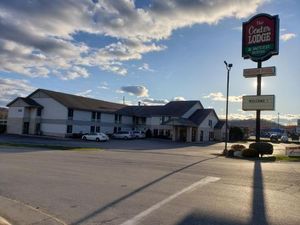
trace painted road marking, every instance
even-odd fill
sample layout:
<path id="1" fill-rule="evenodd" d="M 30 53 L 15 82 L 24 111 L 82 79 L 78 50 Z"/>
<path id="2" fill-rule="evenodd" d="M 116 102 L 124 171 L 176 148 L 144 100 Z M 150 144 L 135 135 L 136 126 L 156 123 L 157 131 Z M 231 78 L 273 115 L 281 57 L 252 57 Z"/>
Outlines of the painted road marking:
<path id="1" fill-rule="evenodd" d="M 154 211 L 158 209 L 171 201 L 181 195 L 187 192 L 190 192 L 209 183 L 215 182 L 221 179 L 217 177 L 210 177 L 208 176 L 189 186 L 176 193 L 161 201 L 151 207 L 140 213 L 134 217 L 121 224 L 122 225 L 135 225 L 139 223 L 142 219 L 150 214 Z"/>

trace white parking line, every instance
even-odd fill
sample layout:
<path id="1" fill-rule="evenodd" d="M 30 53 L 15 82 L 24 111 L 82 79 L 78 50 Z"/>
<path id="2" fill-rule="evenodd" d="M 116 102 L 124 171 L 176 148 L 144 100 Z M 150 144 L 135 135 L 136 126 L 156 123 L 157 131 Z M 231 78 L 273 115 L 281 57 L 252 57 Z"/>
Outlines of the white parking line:
<path id="1" fill-rule="evenodd" d="M 121 224 L 122 225 L 135 225 L 137 224 L 145 217 L 161 207 L 184 193 L 192 191 L 209 183 L 218 181 L 221 178 L 215 177 L 210 177 L 208 176 L 185 188 L 178 192 L 159 202 L 151 207 L 140 213 L 134 217 Z"/>

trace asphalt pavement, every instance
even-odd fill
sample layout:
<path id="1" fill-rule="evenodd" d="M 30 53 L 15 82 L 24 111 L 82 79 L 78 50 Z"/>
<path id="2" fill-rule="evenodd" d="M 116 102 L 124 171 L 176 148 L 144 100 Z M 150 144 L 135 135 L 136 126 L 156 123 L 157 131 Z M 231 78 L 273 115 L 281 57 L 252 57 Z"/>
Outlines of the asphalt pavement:
<path id="1" fill-rule="evenodd" d="M 163 141 L 138 140 L 129 142 L 114 141 L 114 148 L 106 148 L 102 146 L 101 150 L 87 151 L 52 150 L 32 148 L 0 146 L 0 198 L 7 200 L 6 204 L 0 201 L 0 215 L 13 224 L 53 224 L 57 223 L 74 225 L 87 224 L 133 225 L 138 224 L 148 225 L 161 224 L 167 225 L 220 224 L 248 224 L 293 225 L 299 224 L 300 218 L 300 163 L 293 163 L 263 162 L 259 160 L 245 160 L 225 158 L 219 155 L 223 148 L 223 144 L 199 145 L 188 145 Z M 22 215 L 24 223 L 16 221 L 16 215 Z M 38 220 L 32 221 L 34 213 L 42 218 Z M 8 211 L 8 207 L 13 201 L 16 205 Z"/>

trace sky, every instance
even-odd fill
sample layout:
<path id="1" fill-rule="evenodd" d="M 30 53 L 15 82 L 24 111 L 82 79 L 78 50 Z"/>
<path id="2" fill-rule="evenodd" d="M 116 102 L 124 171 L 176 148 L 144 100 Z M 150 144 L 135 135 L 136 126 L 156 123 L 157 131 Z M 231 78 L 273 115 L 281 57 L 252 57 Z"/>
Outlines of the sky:
<path id="1" fill-rule="evenodd" d="M 220 119 L 225 117 L 226 83 L 227 72 L 224 61 L 234 64 L 230 72 L 229 107 L 229 119 L 246 119 L 255 118 L 255 112 L 242 111 L 242 95 L 256 95 L 256 79 L 243 77 L 243 68 L 254 68 L 258 65 L 249 59 L 243 59 L 241 55 L 242 37 L 241 24 L 260 12 L 280 16 L 280 33 L 279 54 L 262 63 L 263 66 L 277 66 L 277 76 L 263 78 L 262 94 L 275 94 L 275 111 L 262 111 L 262 118 L 277 121 L 279 112 L 280 123 L 293 126 L 300 117 L 300 65 L 299 61 L 300 43 L 300 12 L 300 0 L 228 0 L 224 1 L 214 0 L 144 0 L 51 0 L 0 0 L 0 106 L 4 106 L 18 96 L 26 96 L 37 88 L 41 88 L 63 92 L 120 103 L 125 99 L 126 104 L 135 105 L 139 102 L 146 105 L 165 104 L 170 101 L 179 100 L 199 100 L 205 108 L 214 108 Z"/>

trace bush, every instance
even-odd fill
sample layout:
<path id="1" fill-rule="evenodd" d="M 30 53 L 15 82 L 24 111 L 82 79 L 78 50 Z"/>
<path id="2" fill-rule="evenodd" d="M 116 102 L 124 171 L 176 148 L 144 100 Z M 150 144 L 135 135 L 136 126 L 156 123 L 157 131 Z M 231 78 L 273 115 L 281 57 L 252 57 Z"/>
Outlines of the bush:
<path id="1" fill-rule="evenodd" d="M 234 157 L 234 151 L 231 149 L 227 151 L 227 157 Z"/>
<path id="2" fill-rule="evenodd" d="M 243 145 L 237 144 L 235 144 L 230 147 L 233 151 L 243 151 L 241 150 L 245 149 L 247 148 Z"/>
<path id="3" fill-rule="evenodd" d="M 244 133 L 242 129 L 238 127 L 232 127 L 231 129 L 230 127 L 229 136 L 230 141 L 239 141 L 243 140 L 244 136 Z"/>
<path id="4" fill-rule="evenodd" d="M 256 150 L 261 156 L 261 157 L 265 154 L 273 154 L 273 145 L 269 143 L 265 142 L 258 142 L 254 143 L 251 143 L 249 146 L 249 148 Z"/>
<path id="5" fill-rule="evenodd" d="M 258 157 L 259 155 L 259 154 L 255 149 L 250 148 L 242 150 L 242 156 L 245 157 Z"/>

